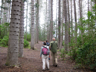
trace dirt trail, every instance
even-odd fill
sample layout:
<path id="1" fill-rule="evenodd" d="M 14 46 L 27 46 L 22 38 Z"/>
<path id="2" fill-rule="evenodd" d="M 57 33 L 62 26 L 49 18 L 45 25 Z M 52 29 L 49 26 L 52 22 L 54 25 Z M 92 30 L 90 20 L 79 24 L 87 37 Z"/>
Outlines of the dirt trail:
<path id="1" fill-rule="evenodd" d="M 19 59 L 20 67 L 18 68 L 4 66 L 5 62 L 6 62 L 7 52 L 7 48 L 1 47 L 0 48 L 0 72 L 42 72 L 42 62 L 40 58 L 40 49 L 42 45 L 42 43 L 40 40 L 39 43 L 35 45 L 36 50 L 26 49 L 24 49 L 24 57 L 20 58 Z M 84 69 L 74 69 L 74 67 L 75 63 L 70 60 L 71 59 L 66 58 L 65 61 L 62 61 L 62 59 L 58 58 L 58 67 L 53 67 L 52 64 L 52 59 L 51 57 L 50 64 L 50 70 L 48 71 L 43 71 L 46 72 L 91 72 L 93 71 L 89 71 Z M 59 55 L 58 56 L 59 58 Z"/>

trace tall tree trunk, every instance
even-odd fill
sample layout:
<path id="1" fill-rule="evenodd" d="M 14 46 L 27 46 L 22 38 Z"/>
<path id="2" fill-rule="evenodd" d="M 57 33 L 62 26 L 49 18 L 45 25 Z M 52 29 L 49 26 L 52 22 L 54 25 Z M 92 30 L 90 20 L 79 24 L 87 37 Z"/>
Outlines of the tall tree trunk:
<path id="1" fill-rule="evenodd" d="M 89 24 L 89 15 L 88 18 L 88 29 L 90 27 Z M 88 13 L 89 11 L 89 0 L 88 1 Z M 89 29 L 88 32 L 89 34 Z"/>
<path id="2" fill-rule="evenodd" d="M 68 12 L 68 40 L 70 43 L 70 18 L 69 7 L 69 0 L 67 0 Z"/>
<path id="3" fill-rule="evenodd" d="M 73 13 L 73 9 L 72 11 L 73 4 L 72 6 L 72 0 L 71 1 L 71 39 L 73 39 L 73 15 L 72 17 Z"/>
<path id="4" fill-rule="evenodd" d="M 47 9 L 48 5 L 47 7 L 48 3 L 47 0 L 46 1 L 46 18 L 47 30 L 47 41 L 48 39 L 48 34 L 49 36 L 48 29 L 49 31 L 48 26 L 48 12 L 47 14 L 48 8 Z"/>
<path id="5" fill-rule="evenodd" d="M 39 0 L 37 0 L 37 8 L 36 21 L 36 43 L 38 43 L 39 37 Z"/>
<path id="6" fill-rule="evenodd" d="M 91 13 L 92 11 L 92 1 L 90 1 L 91 7 Z"/>
<path id="7" fill-rule="evenodd" d="M 25 37 L 27 41 L 27 33 L 28 35 L 27 30 L 28 20 L 27 22 L 28 18 L 28 0 L 27 0 L 27 4 L 26 15 L 26 37 Z"/>
<path id="8" fill-rule="evenodd" d="M 51 5 L 50 7 L 51 4 L 49 3 L 52 1 L 48 0 L 47 0 L 48 2 L 48 26 L 47 24 L 48 29 L 48 33 L 47 38 L 49 41 L 50 43 L 50 17 L 51 19 L 50 10 Z"/>
<path id="9" fill-rule="evenodd" d="M 11 66 L 17 65 L 18 63 L 18 53 L 19 49 L 18 51 L 19 47 L 19 30 L 20 20 L 21 6 L 21 0 L 14 0 L 12 1 L 12 5 L 11 18 L 10 26 L 9 39 L 9 43 L 8 48 L 7 59 L 6 63 Z"/>
<path id="10" fill-rule="evenodd" d="M 69 47 L 68 42 L 69 42 L 68 39 L 68 27 L 67 23 L 68 25 L 67 20 L 67 6 L 66 5 L 67 1 L 65 0 L 64 1 L 64 9 L 65 13 L 64 11 L 65 15 L 65 49 L 67 52 L 69 48 L 67 47 Z"/>
<path id="11" fill-rule="evenodd" d="M 8 14 L 7 10 L 8 11 L 7 9 L 4 9 L 3 18 L 3 23 L 9 22 L 7 20 Z M 7 5 L 6 0 L 4 0 L 4 5 L 2 6 L 8 8 L 8 3 Z"/>
<path id="12" fill-rule="evenodd" d="M 61 0 L 61 28 L 60 39 L 61 43 L 60 41 L 60 48 L 62 48 L 63 36 L 63 0 Z"/>
<path id="13" fill-rule="evenodd" d="M 35 50 L 34 49 L 34 42 L 35 44 L 34 39 L 35 39 L 34 34 L 35 34 L 34 31 L 34 0 L 32 0 L 31 3 L 31 13 L 32 11 L 31 20 L 32 20 L 31 23 L 31 49 Z"/>
<path id="14" fill-rule="evenodd" d="M 82 0 L 79 0 L 79 4 L 80 16 L 80 24 L 83 29 L 82 20 Z M 83 43 L 83 30 L 81 30 L 81 39 Z"/>
<path id="15" fill-rule="evenodd" d="M 10 19 L 11 7 L 11 1 L 10 4 L 7 5 L 9 5 L 8 10 L 8 21 L 10 24 Z"/>
<path id="16" fill-rule="evenodd" d="M 75 44 L 77 44 L 77 18 L 76 9 L 76 5 L 75 0 L 74 1 L 74 11 L 75 23 Z"/>
<path id="17" fill-rule="evenodd" d="M 21 1 L 21 9 L 20 22 L 20 28 L 19 41 L 19 57 L 23 57 L 23 53 L 24 43 L 24 3 L 25 2 Z"/>
<path id="18" fill-rule="evenodd" d="M 51 0 L 51 14 L 50 27 L 50 42 L 52 40 L 53 34 L 53 0 Z"/>
<path id="19" fill-rule="evenodd" d="M 58 32 L 57 28 L 58 24 L 58 18 L 57 20 L 58 16 L 58 12 L 57 14 L 58 10 L 57 12 L 58 8 L 58 0 L 56 0 L 56 6 L 57 4 L 56 9 L 56 41 L 58 39 L 57 36 L 58 36 Z"/>
<path id="20" fill-rule="evenodd" d="M 61 1 L 62 0 L 59 0 L 58 5 L 59 6 L 58 9 L 58 44 L 59 48 L 61 48 L 60 43 L 61 45 L 61 3 L 60 5 Z"/>

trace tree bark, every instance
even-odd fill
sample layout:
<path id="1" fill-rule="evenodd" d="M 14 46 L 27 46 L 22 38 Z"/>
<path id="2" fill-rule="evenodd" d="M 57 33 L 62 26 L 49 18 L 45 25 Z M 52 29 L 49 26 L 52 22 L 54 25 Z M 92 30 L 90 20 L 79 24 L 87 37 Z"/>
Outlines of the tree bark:
<path id="1" fill-rule="evenodd" d="M 27 3 L 26 15 L 26 37 L 25 37 L 27 41 L 27 33 L 28 35 L 27 31 L 27 27 L 28 21 L 27 22 L 28 18 L 28 0 L 27 0 L 26 4 Z"/>
<path id="2" fill-rule="evenodd" d="M 32 20 L 31 23 L 31 49 L 35 50 L 34 49 L 34 37 L 35 39 L 34 34 L 34 0 L 32 0 L 31 3 L 31 13 L 32 11 L 31 20 Z"/>
<path id="3" fill-rule="evenodd" d="M 39 0 L 37 0 L 37 8 L 36 21 L 36 43 L 38 43 L 39 37 Z"/>
<path id="4" fill-rule="evenodd" d="M 82 20 L 82 0 L 79 0 L 79 4 L 80 16 L 80 25 L 83 29 Z M 83 44 L 83 30 L 81 30 L 81 38 Z"/>
<path id="5" fill-rule="evenodd" d="M 25 2 L 21 1 L 21 9 L 20 22 L 20 28 L 19 41 L 19 57 L 23 57 L 23 53 L 24 43 L 24 3 Z"/>
<path id="6" fill-rule="evenodd" d="M 75 44 L 77 44 L 77 18 L 76 9 L 76 5 L 75 0 L 74 1 L 74 11 L 75 23 Z"/>
<path id="7" fill-rule="evenodd" d="M 50 42 L 52 40 L 53 34 L 53 0 L 51 0 L 51 14 L 50 27 Z"/>
<path id="8" fill-rule="evenodd" d="M 21 0 L 14 0 L 12 1 L 12 5 L 11 18 L 10 27 L 9 38 L 9 42 L 7 55 L 7 59 L 6 63 L 10 66 L 18 65 L 18 53 L 19 49 L 18 51 L 19 47 L 19 28 L 20 20 L 21 6 Z"/>
<path id="9" fill-rule="evenodd" d="M 65 0 L 64 1 L 64 9 L 65 13 L 64 11 L 65 15 L 65 51 L 68 51 L 69 48 L 68 41 L 69 43 L 68 38 L 68 27 L 67 23 L 68 25 L 67 20 L 67 6 L 66 5 L 67 1 Z"/>
<path id="10" fill-rule="evenodd" d="M 61 1 L 62 0 L 59 0 L 58 5 L 59 6 L 58 9 L 58 44 L 59 48 L 61 48 L 61 44 L 60 46 L 61 42 L 61 3 L 60 5 Z"/>

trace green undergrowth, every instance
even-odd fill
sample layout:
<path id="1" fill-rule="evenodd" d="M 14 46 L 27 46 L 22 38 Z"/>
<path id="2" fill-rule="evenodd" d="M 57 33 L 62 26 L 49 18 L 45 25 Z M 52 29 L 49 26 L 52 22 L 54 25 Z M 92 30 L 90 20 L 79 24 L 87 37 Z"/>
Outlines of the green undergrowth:
<path id="1" fill-rule="evenodd" d="M 3 47 L 8 47 L 9 36 L 5 36 L 1 39 L 0 40 L 0 46 Z M 24 40 L 24 48 L 30 48 L 29 42 L 25 39 Z"/>

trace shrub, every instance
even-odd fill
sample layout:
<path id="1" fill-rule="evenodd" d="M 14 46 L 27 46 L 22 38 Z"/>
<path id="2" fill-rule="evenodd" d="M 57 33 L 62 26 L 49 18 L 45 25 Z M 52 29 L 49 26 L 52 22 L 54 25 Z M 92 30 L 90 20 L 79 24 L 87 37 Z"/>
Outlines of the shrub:
<path id="1" fill-rule="evenodd" d="M 28 40 L 26 41 L 31 41 L 31 34 L 28 34 L 27 32 L 27 36 L 26 38 L 26 34 L 25 32 L 24 39 Z"/>
<path id="2" fill-rule="evenodd" d="M 8 42 L 9 38 L 8 36 L 4 36 L 3 39 L 0 40 L 0 45 L 6 47 L 4 46 L 8 46 Z"/>
<path id="3" fill-rule="evenodd" d="M 24 40 L 24 48 L 27 48 L 29 46 L 29 42 L 25 39 Z"/>
<path id="4" fill-rule="evenodd" d="M 91 69 L 95 69 L 96 67 L 96 43 L 95 45 L 96 40 L 90 40 L 89 42 L 85 42 L 83 46 L 82 47 L 78 49 L 77 54 L 76 62 L 86 66 L 90 68 Z"/>
<path id="5" fill-rule="evenodd" d="M 66 53 L 64 48 L 63 47 L 60 51 L 60 57 L 63 58 L 63 61 Z"/>

